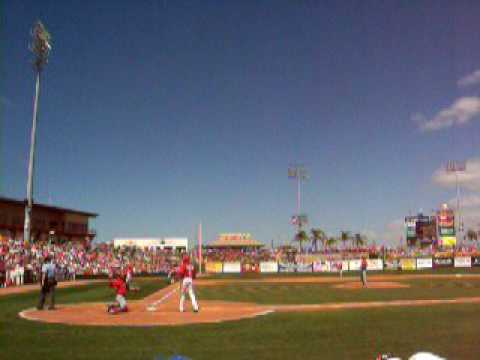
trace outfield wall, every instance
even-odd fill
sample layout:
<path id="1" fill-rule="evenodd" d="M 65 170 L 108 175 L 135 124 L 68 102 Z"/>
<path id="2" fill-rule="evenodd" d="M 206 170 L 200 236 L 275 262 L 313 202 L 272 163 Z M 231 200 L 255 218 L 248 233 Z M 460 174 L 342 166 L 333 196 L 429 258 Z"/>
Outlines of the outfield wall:
<path id="1" fill-rule="evenodd" d="M 342 260 L 320 260 L 309 262 L 294 263 L 289 262 L 266 261 L 255 263 L 229 262 L 206 262 L 205 269 L 207 273 L 215 273 L 236 274 L 253 272 L 258 273 L 335 273 L 342 271 L 360 271 L 361 263 L 361 259 Z M 463 268 L 480 267 L 480 257 L 474 256 L 459 256 L 455 257 L 444 257 L 440 258 L 430 257 L 423 257 L 419 258 L 409 257 L 383 260 L 381 259 L 367 259 L 367 271 L 401 270 L 401 271 L 424 270 L 443 268 Z"/>

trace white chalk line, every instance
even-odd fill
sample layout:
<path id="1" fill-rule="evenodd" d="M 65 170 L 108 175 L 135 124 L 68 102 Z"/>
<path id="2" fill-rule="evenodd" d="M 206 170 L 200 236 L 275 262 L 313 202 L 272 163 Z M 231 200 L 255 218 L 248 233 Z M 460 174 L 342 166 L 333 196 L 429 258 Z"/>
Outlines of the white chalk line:
<path id="1" fill-rule="evenodd" d="M 148 309 L 156 310 L 156 306 L 159 305 L 165 301 L 173 295 L 178 289 L 179 288 L 175 287 L 174 288 L 158 300 L 148 305 L 147 308 Z"/>
<path id="2" fill-rule="evenodd" d="M 29 320 L 34 320 L 39 321 L 40 319 L 34 317 L 26 314 L 28 313 L 26 312 L 30 312 L 35 310 L 37 308 L 28 308 L 18 313 L 19 316 L 24 319 Z"/>
<path id="3" fill-rule="evenodd" d="M 268 310 L 260 312 L 254 314 L 254 316 L 264 316 L 275 312 L 275 310 L 271 309 L 269 310 Z"/>

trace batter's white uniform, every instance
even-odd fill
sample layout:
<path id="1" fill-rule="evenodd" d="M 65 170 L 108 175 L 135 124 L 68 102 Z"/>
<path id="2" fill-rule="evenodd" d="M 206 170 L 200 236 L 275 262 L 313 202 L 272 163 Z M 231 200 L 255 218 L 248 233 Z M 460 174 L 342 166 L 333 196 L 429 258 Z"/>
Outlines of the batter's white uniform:
<path id="1" fill-rule="evenodd" d="M 188 262 L 184 262 L 179 270 L 179 274 L 182 279 L 181 286 L 182 286 L 181 291 L 180 302 L 179 306 L 180 312 L 184 312 L 184 307 L 185 295 L 188 293 L 192 303 L 193 310 L 196 312 L 198 311 L 198 305 L 193 288 L 193 279 L 195 276 L 195 270 L 192 264 Z"/>

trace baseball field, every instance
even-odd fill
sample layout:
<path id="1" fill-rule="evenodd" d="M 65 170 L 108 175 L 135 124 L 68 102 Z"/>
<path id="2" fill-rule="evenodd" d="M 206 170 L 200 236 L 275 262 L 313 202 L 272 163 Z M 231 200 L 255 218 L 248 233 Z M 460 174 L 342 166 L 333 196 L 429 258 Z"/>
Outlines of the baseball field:
<path id="1" fill-rule="evenodd" d="M 162 278 L 135 279 L 141 290 L 128 295 L 130 312 L 118 315 L 107 315 L 105 304 L 113 299 L 113 293 L 104 282 L 82 283 L 82 285 L 57 289 L 57 311 L 36 311 L 38 291 L 35 287 L 16 293 L 0 288 L 0 359 L 168 359 L 175 355 L 195 359 L 373 359 L 380 353 L 388 353 L 406 359 L 417 351 L 429 351 L 448 359 L 478 359 L 480 352 L 480 273 L 469 270 L 454 269 L 433 274 L 421 272 L 369 274 L 368 288 L 361 288 L 357 274 L 347 274 L 341 279 L 337 276 L 292 274 L 278 275 L 221 276 L 197 279 L 195 288 L 201 309 L 199 313 L 192 313 L 190 306 L 185 313 L 178 313 L 178 284 L 170 285 Z"/>

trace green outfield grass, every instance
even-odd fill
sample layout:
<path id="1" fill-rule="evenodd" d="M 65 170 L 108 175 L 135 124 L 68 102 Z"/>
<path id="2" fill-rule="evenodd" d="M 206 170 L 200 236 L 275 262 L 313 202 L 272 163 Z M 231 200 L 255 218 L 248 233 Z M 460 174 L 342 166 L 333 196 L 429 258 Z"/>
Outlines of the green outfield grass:
<path id="1" fill-rule="evenodd" d="M 469 297 L 480 296 L 480 277 L 476 279 L 429 279 L 399 280 L 394 282 L 410 285 L 408 288 L 384 289 L 375 289 L 371 288 L 361 289 L 340 289 L 333 287 L 337 284 L 319 284 L 297 283 L 284 283 L 278 284 L 265 282 L 259 283 L 245 283 L 241 282 L 215 286 L 201 287 L 197 290 L 199 297 L 203 299 L 248 302 L 263 304 L 309 304 L 339 302 L 375 301 L 429 299 L 446 299 L 460 297 Z M 356 277 L 351 281 L 359 281 Z"/>
<path id="2" fill-rule="evenodd" d="M 480 344 L 479 305 L 440 305 L 425 307 L 404 307 L 364 310 L 353 310 L 319 313 L 278 313 L 252 319 L 214 324 L 174 327 L 131 328 L 103 327 L 82 327 L 39 323 L 20 319 L 17 314 L 21 310 L 34 306 L 39 297 L 37 293 L 0 297 L 0 359 L 155 359 L 158 355 L 169 356 L 179 353 L 193 359 L 373 359 L 379 352 L 390 352 L 404 358 L 417 351 L 426 350 L 434 352 L 450 359 L 478 359 Z M 315 303 L 337 301 L 362 301 L 404 298 L 451 298 L 461 296 L 480 296 L 480 280 L 460 279 L 409 280 L 410 289 L 379 290 L 370 289 L 354 290 L 332 290 L 329 284 L 316 285 L 300 284 L 244 284 L 238 283 L 223 286 L 201 287 L 197 289 L 200 301 L 207 299 L 215 299 L 269 303 Z M 111 301 L 113 292 L 102 283 L 83 287 L 58 290 L 57 303 Z M 166 285 L 163 279 L 145 279 L 139 282 L 142 291 L 133 294 L 135 298 L 141 298 Z"/>

